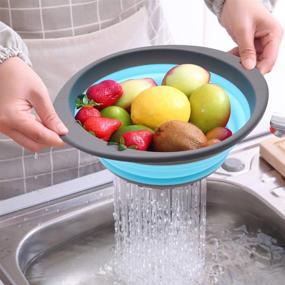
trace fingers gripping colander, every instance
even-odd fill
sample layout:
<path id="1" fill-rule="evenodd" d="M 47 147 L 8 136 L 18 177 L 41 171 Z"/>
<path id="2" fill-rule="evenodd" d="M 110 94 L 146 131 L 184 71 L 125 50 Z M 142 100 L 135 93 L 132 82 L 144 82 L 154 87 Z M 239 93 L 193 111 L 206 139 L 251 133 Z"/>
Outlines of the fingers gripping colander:
<path id="1" fill-rule="evenodd" d="M 69 129 L 69 133 L 63 137 L 64 141 L 83 151 L 100 157 L 102 162 L 110 171 L 123 178 L 139 183 L 154 185 L 173 185 L 191 182 L 207 176 L 213 172 L 222 164 L 232 147 L 249 133 L 257 124 L 263 115 L 268 101 L 268 89 L 265 79 L 257 70 L 247 71 L 242 68 L 238 58 L 227 53 L 202 47 L 180 46 L 158 46 L 129 50 L 106 57 L 89 65 L 77 73 L 64 85 L 56 99 L 55 104 L 56 111 Z M 211 72 L 211 82 L 219 84 L 227 91 L 231 102 L 231 116 L 227 126 L 233 131 L 233 136 L 218 144 L 192 151 L 168 152 L 147 152 L 128 149 L 124 151 L 118 151 L 117 146 L 109 146 L 103 141 L 96 138 L 83 129 L 74 119 L 76 97 L 94 83 L 106 79 L 112 79 L 120 82 L 132 78 L 152 77 L 159 85 L 164 75 L 173 65 L 191 63 L 200 65 Z"/>

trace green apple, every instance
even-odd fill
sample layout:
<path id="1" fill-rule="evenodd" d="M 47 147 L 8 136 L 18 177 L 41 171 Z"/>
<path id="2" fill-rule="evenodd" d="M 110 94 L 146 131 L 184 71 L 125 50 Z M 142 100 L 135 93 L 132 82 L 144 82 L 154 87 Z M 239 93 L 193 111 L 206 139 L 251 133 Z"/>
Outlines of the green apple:
<path id="1" fill-rule="evenodd" d="M 143 91 L 149 88 L 157 85 L 155 81 L 153 79 L 149 78 L 144 78 L 140 79 L 131 79 L 121 82 L 120 85 L 121 85 L 123 90 L 123 94 L 121 98 L 116 102 L 116 105 L 121 107 L 125 109 L 129 109 L 131 104 L 138 94 L 139 94 Z"/>
<path id="2" fill-rule="evenodd" d="M 163 79 L 162 84 L 174 87 L 178 89 L 184 93 L 188 96 L 195 90 L 210 81 L 210 74 L 207 70 L 200 66 L 192 64 L 182 64 L 174 67 L 167 72 Z"/>
<path id="3" fill-rule="evenodd" d="M 205 133 L 217 127 L 225 127 L 229 119 L 231 110 L 230 101 L 228 96 L 224 89 L 217 85 L 213 84 L 206 84 L 201 87 L 195 90 L 191 95 L 189 99 L 190 100 L 191 110 L 190 122 L 197 126 Z"/>
<path id="4" fill-rule="evenodd" d="M 103 117 L 117 119 L 122 122 L 122 126 L 131 124 L 131 121 L 129 113 L 124 109 L 118 106 L 111 106 L 104 108 L 101 112 L 101 116 Z"/>

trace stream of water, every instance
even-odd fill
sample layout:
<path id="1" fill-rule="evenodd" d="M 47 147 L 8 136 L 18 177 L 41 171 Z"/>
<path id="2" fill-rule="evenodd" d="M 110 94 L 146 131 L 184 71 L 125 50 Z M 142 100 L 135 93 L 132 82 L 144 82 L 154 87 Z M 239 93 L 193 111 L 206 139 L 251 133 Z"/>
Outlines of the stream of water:
<path id="1" fill-rule="evenodd" d="M 119 278 L 127 284 L 146 285 L 163 285 L 170 284 L 174 285 L 195 284 L 201 276 L 205 260 L 206 201 L 206 182 L 202 180 L 185 186 L 165 187 L 155 187 L 140 186 L 117 178 L 115 182 L 114 195 L 115 244 L 115 271 Z"/>

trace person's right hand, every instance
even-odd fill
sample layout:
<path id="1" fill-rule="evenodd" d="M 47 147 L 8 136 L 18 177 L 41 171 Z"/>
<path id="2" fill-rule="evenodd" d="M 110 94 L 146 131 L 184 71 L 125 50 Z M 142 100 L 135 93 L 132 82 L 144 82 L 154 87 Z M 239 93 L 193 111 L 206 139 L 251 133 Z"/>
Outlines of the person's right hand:
<path id="1" fill-rule="evenodd" d="M 64 144 L 60 137 L 68 132 L 67 129 L 61 121 L 55 111 L 51 101 L 46 87 L 38 75 L 26 64 L 19 58 L 13 57 L 0 64 L 0 132 L 11 138 L 16 142 L 32 152 L 36 152 L 44 148 L 52 146 L 61 146 Z M 34 107 L 37 115 L 31 113 Z"/>
<path id="2" fill-rule="evenodd" d="M 276 61 L 283 34 L 283 29 L 281 25 L 267 10 L 261 0 L 227 0 L 225 3 L 221 14 L 220 21 L 234 41 L 236 42 L 238 46 L 231 50 L 233 54 L 240 57 L 242 65 L 247 69 L 252 69 L 256 67 L 264 74 L 271 71 Z"/>

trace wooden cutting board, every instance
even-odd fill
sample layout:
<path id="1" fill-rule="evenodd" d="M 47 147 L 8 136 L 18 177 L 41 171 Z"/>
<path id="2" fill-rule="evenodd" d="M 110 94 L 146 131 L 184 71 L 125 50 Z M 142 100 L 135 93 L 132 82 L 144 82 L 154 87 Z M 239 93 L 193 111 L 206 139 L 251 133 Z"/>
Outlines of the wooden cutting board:
<path id="1" fill-rule="evenodd" d="M 283 176 L 285 177 L 285 138 L 278 138 L 274 136 L 273 136 L 260 143 L 260 154 L 263 159 L 264 159 L 273 167 Z"/>

